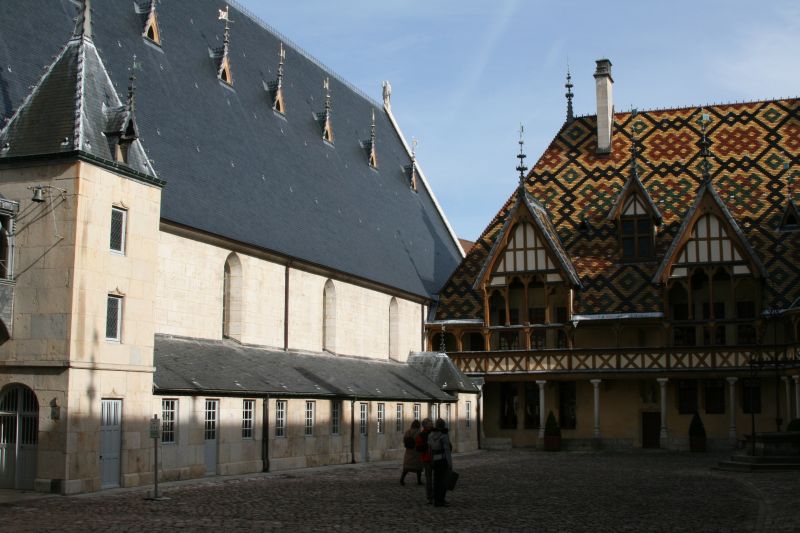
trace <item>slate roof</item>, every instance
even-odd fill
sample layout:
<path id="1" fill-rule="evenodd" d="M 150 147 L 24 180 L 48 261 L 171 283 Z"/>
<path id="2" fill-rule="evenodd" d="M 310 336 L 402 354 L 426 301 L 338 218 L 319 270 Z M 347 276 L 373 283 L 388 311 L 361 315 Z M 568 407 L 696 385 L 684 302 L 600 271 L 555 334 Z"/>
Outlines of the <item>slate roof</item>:
<path id="1" fill-rule="evenodd" d="M 137 73 L 136 116 L 141 141 L 159 177 L 167 182 L 162 199 L 162 219 L 426 297 L 434 295 L 461 260 L 461 252 L 432 196 L 424 185 L 412 192 L 406 168 L 411 164 L 410 154 L 383 107 L 360 94 L 285 39 L 286 55 L 283 84 L 287 115 L 275 114 L 266 86 L 275 81 L 281 37 L 231 4 L 230 54 L 233 88 L 217 80 L 213 50 L 222 45 L 223 23 L 217 19 L 219 1 L 162 2 L 157 5 L 161 47 L 143 38 L 143 19 L 131 0 L 93 1 L 93 40 L 119 96 L 125 92 L 133 54 L 142 65 Z M 69 0 L 0 1 L 0 119 L 12 116 L 41 78 L 44 69 L 72 35 L 77 4 Z M 324 110 L 323 78 L 330 76 L 335 144 L 325 144 L 316 114 Z M 371 112 L 376 111 L 378 170 L 371 169 L 362 142 L 370 138 Z"/>
<path id="2" fill-rule="evenodd" d="M 430 379 L 410 365 L 389 361 L 347 357 L 316 353 L 286 351 L 239 344 L 231 340 L 215 340 L 193 339 L 156 334 L 154 350 L 154 389 L 156 393 L 219 393 L 226 394 L 346 398 L 449 402 L 455 399 L 442 390 Z"/>
<path id="3" fill-rule="evenodd" d="M 118 133 L 130 116 L 130 107 L 123 104 L 115 89 L 93 42 L 89 36 L 77 34 L 66 43 L 32 90 L 0 131 L 0 159 L 32 156 L 66 154 L 79 151 L 113 163 L 115 159 L 107 133 Z M 155 174 L 139 141 L 134 139 L 125 166 L 154 178 Z"/>
<path id="4" fill-rule="evenodd" d="M 408 364 L 413 368 L 424 375 L 443 390 L 450 392 L 457 392 L 478 393 L 480 389 L 476 386 L 475 382 L 460 371 L 450 358 L 445 353 L 429 352 L 417 352 L 409 354 Z"/>
<path id="5" fill-rule="evenodd" d="M 596 116 L 581 117 L 563 125 L 527 177 L 525 190 L 542 204 L 552 216 L 552 223 L 580 277 L 583 288 L 575 292 L 574 311 L 578 315 L 663 312 L 661 290 L 651 281 L 702 188 L 700 115 L 705 112 L 713 119 L 707 130 L 710 146 L 710 171 L 714 192 L 730 214 L 765 271 L 765 307 L 784 309 L 800 296 L 800 240 L 797 233 L 778 230 L 790 198 L 799 201 L 792 184 L 800 181 L 800 99 L 785 99 L 700 107 L 614 114 L 612 152 L 608 157 L 596 154 Z M 657 231 L 654 261 L 627 263 L 620 262 L 621 252 L 615 223 L 606 216 L 628 178 L 630 166 L 629 132 L 634 128 L 638 138 L 641 182 L 664 218 Z M 483 318 L 482 299 L 472 286 L 516 201 L 516 193 L 503 206 L 442 289 L 435 319 Z"/>

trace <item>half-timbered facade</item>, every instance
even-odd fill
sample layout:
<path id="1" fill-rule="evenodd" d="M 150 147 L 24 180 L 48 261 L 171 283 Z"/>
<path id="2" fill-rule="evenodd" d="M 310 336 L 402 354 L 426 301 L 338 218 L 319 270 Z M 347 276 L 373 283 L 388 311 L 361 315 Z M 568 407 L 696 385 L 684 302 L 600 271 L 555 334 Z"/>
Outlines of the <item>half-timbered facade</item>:
<path id="1" fill-rule="evenodd" d="M 467 374 L 485 377 L 485 429 L 488 437 L 508 438 L 517 445 L 539 445 L 548 411 L 556 414 L 568 445 L 683 448 L 687 446 L 690 417 L 697 411 L 706 425 L 711 445 L 730 447 L 752 431 L 776 430 L 798 415 L 800 396 L 797 343 L 800 339 L 797 300 L 800 295 L 800 246 L 794 184 L 800 176 L 800 101 L 793 99 L 640 112 L 612 113 L 610 61 L 600 60 L 595 77 L 598 83 L 598 116 L 569 117 L 547 149 L 489 225 L 441 291 L 427 328 L 429 346 L 444 346 L 455 363 Z"/>

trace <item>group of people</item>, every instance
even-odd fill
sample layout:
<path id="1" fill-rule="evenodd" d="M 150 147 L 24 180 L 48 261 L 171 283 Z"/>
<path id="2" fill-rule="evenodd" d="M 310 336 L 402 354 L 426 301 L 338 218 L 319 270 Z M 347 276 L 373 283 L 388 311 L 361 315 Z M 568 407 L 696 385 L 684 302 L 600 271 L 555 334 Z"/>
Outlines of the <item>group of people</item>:
<path id="1" fill-rule="evenodd" d="M 405 432 L 403 441 L 405 449 L 402 474 L 400 480 L 401 485 L 405 485 L 405 477 L 410 472 L 416 473 L 417 479 L 417 484 L 422 485 L 421 476 L 424 469 L 426 493 L 428 503 L 438 507 L 449 506 L 445 498 L 448 482 L 448 477 L 452 470 L 452 446 L 444 420 L 440 418 L 436 420 L 435 426 L 431 418 L 426 418 L 421 421 L 415 419 L 409 429 Z"/>

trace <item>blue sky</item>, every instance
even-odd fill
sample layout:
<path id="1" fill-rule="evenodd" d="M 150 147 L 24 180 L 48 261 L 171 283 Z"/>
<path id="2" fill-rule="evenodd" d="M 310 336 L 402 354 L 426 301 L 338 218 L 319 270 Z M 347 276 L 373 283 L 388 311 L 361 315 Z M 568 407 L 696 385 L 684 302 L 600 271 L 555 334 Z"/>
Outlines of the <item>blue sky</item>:
<path id="1" fill-rule="evenodd" d="M 616 110 L 666 108 L 800 95 L 800 3 L 796 0 L 593 1 L 457 0 L 298 0 L 291 2 L 240 0 L 241 4 L 362 91 L 380 101 L 382 80 L 389 80 L 393 86 L 392 109 L 405 136 L 419 138 L 417 154 L 426 176 L 458 236 L 475 240 L 515 188 L 519 124 L 524 124 L 528 167 L 534 165 L 565 119 L 564 79 L 568 61 L 573 75 L 575 112 L 579 115 L 595 114 L 594 60 L 607 56 L 613 63 L 614 101 Z"/>

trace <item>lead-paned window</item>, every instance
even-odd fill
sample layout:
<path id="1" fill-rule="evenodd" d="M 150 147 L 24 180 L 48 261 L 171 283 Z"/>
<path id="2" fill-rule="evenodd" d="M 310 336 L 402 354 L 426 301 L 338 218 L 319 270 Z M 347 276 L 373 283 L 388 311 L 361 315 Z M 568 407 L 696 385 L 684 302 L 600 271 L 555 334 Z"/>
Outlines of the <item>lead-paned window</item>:
<path id="1" fill-rule="evenodd" d="M 744 379 L 742 382 L 742 412 L 748 414 L 757 414 L 761 413 L 761 390 L 760 381 L 757 379 Z"/>
<path id="2" fill-rule="evenodd" d="M 276 400 L 275 427 L 275 437 L 285 437 L 286 435 L 287 402 L 284 400 Z"/>
<path id="3" fill-rule="evenodd" d="M 648 217 L 622 217 L 620 220 L 620 236 L 622 248 L 622 256 L 624 260 L 631 260 L 646 259 L 652 257 L 652 233 L 653 225 L 652 220 Z"/>
<path id="4" fill-rule="evenodd" d="M 565 382 L 560 382 L 558 387 L 559 393 L 559 424 L 562 429 L 576 429 L 576 383 L 573 381 L 567 381 Z"/>
<path id="5" fill-rule="evenodd" d="M 253 439 L 254 422 L 255 400 L 251 399 L 243 399 L 242 424 L 242 439 Z"/>
<path id="6" fill-rule="evenodd" d="M 680 414 L 692 414 L 698 410 L 698 405 L 697 382 L 694 380 L 678 380 L 677 385 L 677 392 L 678 410 Z"/>
<path id="7" fill-rule="evenodd" d="M 368 403 L 360 403 L 360 422 L 359 435 L 367 435 L 368 423 Z"/>
<path id="8" fill-rule="evenodd" d="M 413 416 L 414 420 L 420 420 L 421 414 L 421 405 L 419 404 L 414 404 L 413 407 Z"/>
<path id="9" fill-rule="evenodd" d="M 704 384 L 705 404 L 705 412 L 708 414 L 724 414 L 725 410 L 725 382 L 722 380 L 706 380 Z"/>
<path id="10" fill-rule="evenodd" d="M 110 237 L 110 248 L 112 251 L 125 254 L 125 239 L 127 216 L 127 211 L 117 207 L 112 207 Z"/>
<path id="11" fill-rule="evenodd" d="M 174 399 L 162 399 L 162 424 L 161 443 L 176 443 L 176 432 L 177 410 L 178 400 Z"/>
<path id="12" fill-rule="evenodd" d="M 122 308 L 122 297 L 115 295 L 108 295 L 107 300 L 106 340 L 121 341 Z"/>

